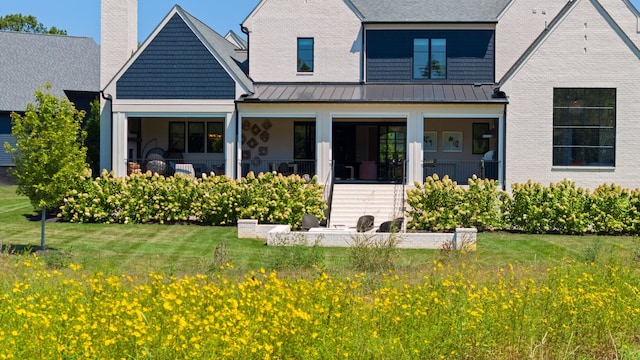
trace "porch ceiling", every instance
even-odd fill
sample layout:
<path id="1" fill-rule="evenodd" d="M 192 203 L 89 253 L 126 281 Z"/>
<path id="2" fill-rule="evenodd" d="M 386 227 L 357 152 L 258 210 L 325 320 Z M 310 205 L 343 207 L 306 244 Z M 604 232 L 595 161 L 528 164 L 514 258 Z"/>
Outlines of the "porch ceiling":
<path id="1" fill-rule="evenodd" d="M 287 103 L 294 102 L 311 103 L 431 103 L 508 103 L 507 98 L 494 94 L 494 86 L 490 84 L 304 84 L 279 83 L 275 84 L 255 84 L 253 94 L 238 101 L 245 103 L 256 102 Z"/>

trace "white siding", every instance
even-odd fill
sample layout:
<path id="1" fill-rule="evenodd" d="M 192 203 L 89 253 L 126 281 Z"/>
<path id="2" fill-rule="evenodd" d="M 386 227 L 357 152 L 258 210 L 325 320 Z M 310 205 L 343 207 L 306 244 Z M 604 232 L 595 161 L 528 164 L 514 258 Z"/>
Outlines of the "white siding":
<path id="1" fill-rule="evenodd" d="M 12 155 L 9 154 L 5 151 L 4 147 L 5 141 L 9 143 L 13 146 L 15 146 L 15 139 L 13 136 L 6 134 L 0 134 L 0 166 L 13 166 Z"/>
<path id="2" fill-rule="evenodd" d="M 580 186 L 592 188 L 604 183 L 613 183 L 630 188 L 640 187 L 640 175 L 638 137 L 640 125 L 635 116 L 640 112 L 640 103 L 637 98 L 637 80 L 640 76 L 640 62 L 638 57 L 614 30 L 589 0 L 578 0 L 575 7 L 503 88 L 510 100 L 507 110 L 507 132 L 506 183 L 523 183 L 530 179 L 544 184 L 570 178 Z M 553 127 L 553 87 L 600 87 L 617 89 L 616 165 L 614 169 L 571 169 L 552 166 Z"/>
<path id="3" fill-rule="evenodd" d="M 249 35 L 250 77 L 257 82 L 360 82 L 360 65 L 362 49 L 361 24 L 359 19 L 343 0 L 265 0 L 243 24 L 251 31 Z M 314 73 L 297 73 L 297 41 L 298 37 L 314 37 Z"/>

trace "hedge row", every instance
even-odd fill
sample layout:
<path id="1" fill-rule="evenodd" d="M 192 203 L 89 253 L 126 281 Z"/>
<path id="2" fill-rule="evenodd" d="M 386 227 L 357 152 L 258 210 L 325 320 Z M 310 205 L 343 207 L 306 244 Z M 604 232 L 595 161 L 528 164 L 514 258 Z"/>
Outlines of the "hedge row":
<path id="1" fill-rule="evenodd" d="M 605 184 L 598 187 L 592 192 L 587 189 L 577 187 L 574 182 L 566 179 L 546 186 L 532 182 L 512 185 L 511 194 L 498 190 L 498 181 L 470 179 L 468 188 L 462 188 L 446 176 L 442 180 L 435 175 L 426 179 L 424 185 L 416 184 L 416 190 L 409 190 L 407 199 L 410 209 L 407 214 L 412 220 L 407 224 L 408 229 L 435 231 L 450 231 L 458 227 L 475 227 L 479 230 L 511 230 L 534 233 L 583 234 L 587 233 L 606 234 L 640 234 L 640 190 L 625 189 L 613 184 Z"/>
<path id="2" fill-rule="evenodd" d="M 184 176 L 166 177 L 150 173 L 133 175 L 118 179 L 105 171 L 100 178 L 82 178 L 77 186 L 66 195 L 59 215 L 64 221 L 91 223 L 165 223 L 188 222 L 217 225 L 234 225 L 239 218 L 256 219 L 261 223 L 291 224 L 295 229 L 300 226 L 302 214 L 311 214 L 323 219 L 326 204 L 322 197 L 323 188 L 315 178 L 308 182 L 296 175 L 285 177 L 279 174 L 267 173 L 256 176 L 252 173 L 239 180 L 233 180 L 225 176 L 209 176 L 193 179 Z"/>

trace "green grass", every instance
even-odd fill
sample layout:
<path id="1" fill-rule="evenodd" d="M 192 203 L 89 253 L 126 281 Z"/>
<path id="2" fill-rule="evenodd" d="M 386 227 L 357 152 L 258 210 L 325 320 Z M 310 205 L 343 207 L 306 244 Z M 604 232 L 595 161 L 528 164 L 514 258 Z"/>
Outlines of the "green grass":
<path id="1" fill-rule="evenodd" d="M 46 226 L 46 244 L 52 255 L 67 261 L 83 264 L 88 270 L 109 269 L 116 271 L 135 272 L 159 271 L 178 274 L 206 271 L 214 261 L 214 249 L 224 241 L 228 247 L 228 258 L 238 271 L 243 272 L 254 269 L 273 267 L 273 257 L 280 253 L 272 247 L 265 247 L 264 240 L 248 239 L 237 239 L 236 227 L 217 227 L 193 225 L 133 225 L 79 224 L 48 222 Z M 470 261 L 491 267 L 513 264 L 546 264 L 571 259 L 581 260 L 589 250 L 594 250 L 594 241 L 599 243 L 600 257 L 626 257 L 636 253 L 639 246 L 634 237 L 534 235 L 503 233 L 480 233 L 478 237 L 478 249 L 476 253 L 464 255 Z M 28 217 L 35 214 L 27 198 L 15 194 L 16 186 L 0 186 L 0 242 L 14 249 L 38 249 L 40 242 L 40 221 L 30 221 Z M 400 250 L 394 262 L 397 271 L 409 272 L 429 267 L 433 260 L 447 255 L 440 251 L 428 250 Z M 332 272 L 352 271 L 347 248 L 343 248 L 323 248 L 326 268 Z M 461 255 L 449 253 L 449 257 Z"/>

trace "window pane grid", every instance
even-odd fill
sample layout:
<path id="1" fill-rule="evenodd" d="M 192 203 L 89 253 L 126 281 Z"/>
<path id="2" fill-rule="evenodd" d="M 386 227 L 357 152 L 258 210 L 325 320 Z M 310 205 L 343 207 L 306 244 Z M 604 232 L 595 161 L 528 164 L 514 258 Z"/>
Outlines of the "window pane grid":
<path id="1" fill-rule="evenodd" d="M 616 89 L 594 88 L 554 88 L 553 123 L 553 165 L 570 166 L 615 166 L 615 146 L 616 112 L 615 95 Z"/>
<path id="2" fill-rule="evenodd" d="M 446 39 L 438 39 L 416 38 L 415 37 L 413 45 L 413 79 L 446 79 L 446 60 Z"/>

